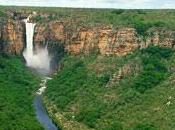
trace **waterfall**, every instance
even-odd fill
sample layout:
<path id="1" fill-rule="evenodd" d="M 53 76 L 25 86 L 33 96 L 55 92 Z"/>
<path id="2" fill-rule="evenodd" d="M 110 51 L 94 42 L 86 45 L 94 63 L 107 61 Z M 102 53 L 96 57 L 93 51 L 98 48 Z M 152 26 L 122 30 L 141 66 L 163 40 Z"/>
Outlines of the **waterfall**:
<path id="1" fill-rule="evenodd" d="M 23 55 L 26 61 L 26 65 L 31 68 L 36 69 L 39 73 L 44 74 L 48 74 L 50 71 L 50 61 L 51 59 L 48 52 L 47 47 L 47 46 L 43 48 L 36 48 L 34 53 L 33 40 L 35 25 L 35 23 L 31 23 L 29 22 L 29 18 L 28 18 L 24 20 L 26 28 L 26 48 L 23 53 Z"/>

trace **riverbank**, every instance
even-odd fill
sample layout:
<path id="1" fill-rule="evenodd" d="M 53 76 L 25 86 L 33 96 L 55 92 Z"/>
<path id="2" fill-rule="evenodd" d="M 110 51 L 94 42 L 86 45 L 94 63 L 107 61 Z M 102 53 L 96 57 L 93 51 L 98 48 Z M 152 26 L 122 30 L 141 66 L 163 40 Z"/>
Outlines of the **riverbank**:
<path id="1" fill-rule="evenodd" d="M 95 129 L 91 129 L 86 126 L 85 125 L 74 120 L 70 120 L 65 117 L 64 113 L 61 113 L 55 105 L 48 100 L 46 96 L 44 96 L 43 99 L 44 105 L 46 108 L 49 115 L 52 119 L 57 125 L 58 126 L 59 126 L 61 130 L 93 130 Z M 74 118 L 73 116 L 72 118 Z"/>

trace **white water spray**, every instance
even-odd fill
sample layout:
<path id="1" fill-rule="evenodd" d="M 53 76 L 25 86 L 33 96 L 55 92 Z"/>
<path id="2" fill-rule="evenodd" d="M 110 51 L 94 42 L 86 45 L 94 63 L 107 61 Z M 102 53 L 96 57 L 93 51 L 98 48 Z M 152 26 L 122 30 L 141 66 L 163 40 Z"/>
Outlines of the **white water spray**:
<path id="1" fill-rule="evenodd" d="M 26 27 L 26 49 L 24 50 L 23 55 L 26 61 L 27 66 L 35 69 L 39 72 L 43 74 L 46 74 L 50 72 L 50 61 L 51 59 L 48 53 L 47 46 L 43 48 L 36 48 L 36 53 L 34 53 L 33 40 L 35 24 L 29 22 L 28 23 L 30 15 L 28 18 L 24 20 Z"/>

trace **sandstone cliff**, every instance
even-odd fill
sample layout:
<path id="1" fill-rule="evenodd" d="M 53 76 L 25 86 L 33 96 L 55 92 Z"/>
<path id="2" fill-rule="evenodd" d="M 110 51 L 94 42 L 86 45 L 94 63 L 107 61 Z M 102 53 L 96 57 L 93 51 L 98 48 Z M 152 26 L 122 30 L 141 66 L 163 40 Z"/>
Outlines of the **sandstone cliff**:
<path id="1" fill-rule="evenodd" d="M 62 43 L 66 51 L 71 54 L 79 54 L 81 53 L 88 54 L 94 51 L 98 52 L 104 55 L 116 55 L 120 56 L 125 55 L 133 51 L 138 48 L 146 48 L 149 44 L 153 44 L 173 48 L 175 43 L 174 31 L 167 30 L 163 29 L 149 29 L 146 36 L 142 37 L 138 35 L 136 30 L 133 28 L 118 28 L 111 26 L 103 25 L 105 26 L 100 26 L 92 27 L 77 25 L 74 22 L 74 27 L 67 21 L 60 21 L 57 20 L 46 23 L 36 23 L 34 38 L 35 46 L 39 46 L 43 44 L 48 43 L 50 47 L 52 43 L 53 44 L 57 44 Z M 24 23 L 19 20 L 8 20 L 4 26 L 1 29 L 0 37 L 1 41 L 1 48 L 5 51 L 12 53 L 19 54 L 21 53 L 24 47 L 25 43 L 25 30 Z"/>
<path id="2" fill-rule="evenodd" d="M 139 47 L 139 40 L 136 33 L 135 29 L 130 28 L 114 29 L 110 27 L 97 27 L 99 28 L 87 29 L 79 30 L 78 33 L 70 37 L 71 40 L 70 41 L 66 43 L 66 50 L 71 53 L 77 54 L 81 52 L 89 53 L 91 53 L 89 52 L 97 48 L 100 53 L 101 54 L 105 54 L 109 55 L 111 54 L 120 55 L 124 55 L 130 52 Z"/>
<path id="3" fill-rule="evenodd" d="M 3 51 L 5 51 L 10 53 L 19 54 L 21 53 L 24 47 L 25 39 L 25 29 L 23 23 L 19 21 L 14 21 L 10 19 L 6 22 L 6 24 L 2 26 L 1 31 L 1 49 L 2 47 Z"/>
<path id="4" fill-rule="evenodd" d="M 110 54 L 120 55 L 124 55 L 134 50 L 139 47 L 139 45 L 140 41 L 135 29 L 131 28 L 113 29 L 115 28 L 109 27 L 90 27 L 92 28 L 84 27 L 78 27 L 77 30 L 71 30 L 72 32 L 69 31 L 64 23 L 60 22 L 53 22 L 46 25 L 40 25 L 36 26 L 35 33 L 35 37 L 34 39 L 35 43 L 41 43 L 41 42 L 50 40 L 63 42 L 65 45 L 65 50 L 70 53 L 73 54 L 85 53 L 87 54 L 95 50 L 100 52 L 98 53 L 103 54 L 111 55 Z"/>
<path id="5" fill-rule="evenodd" d="M 146 40 L 137 34 L 137 31 L 133 28 L 118 28 L 106 26 L 94 27 L 85 27 L 77 26 L 76 28 L 72 29 L 68 28 L 66 24 L 62 22 L 56 21 L 57 22 L 52 22 L 47 25 L 41 26 L 43 25 L 40 25 L 36 28 L 35 43 L 41 42 L 46 40 L 59 41 L 63 43 L 64 43 L 65 49 L 68 52 L 72 54 L 78 54 L 83 53 L 88 54 L 92 52 L 93 51 L 97 51 L 101 54 L 108 55 L 119 55 L 119 56 L 128 54 L 129 53 L 138 48 L 142 48 L 146 47 L 150 44 L 153 44 L 168 47 L 174 47 L 175 40 L 173 31 L 169 31 L 162 29 L 152 29 L 148 30 L 146 38 Z"/>
<path id="6" fill-rule="evenodd" d="M 42 43 L 48 41 L 53 41 L 64 42 L 66 38 L 65 37 L 65 33 L 63 23 L 61 22 L 53 21 L 55 22 L 51 22 L 47 24 L 36 24 L 35 31 L 34 39 L 34 43 Z"/>

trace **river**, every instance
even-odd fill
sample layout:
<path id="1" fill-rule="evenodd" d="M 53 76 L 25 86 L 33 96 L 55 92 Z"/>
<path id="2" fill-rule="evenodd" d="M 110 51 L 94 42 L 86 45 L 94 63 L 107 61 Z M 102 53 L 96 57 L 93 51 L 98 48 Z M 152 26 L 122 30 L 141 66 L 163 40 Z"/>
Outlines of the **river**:
<path id="1" fill-rule="evenodd" d="M 47 112 L 42 101 L 42 99 L 40 95 L 36 95 L 34 99 L 34 105 L 36 112 L 36 114 L 37 118 L 44 128 L 46 130 L 59 130 L 54 123 L 53 123 L 51 118 L 49 117 Z"/>
<path id="2" fill-rule="evenodd" d="M 46 77 L 41 80 L 41 81 L 39 90 L 36 93 L 36 95 L 34 99 L 34 106 L 36 111 L 36 115 L 39 122 L 41 123 L 45 130 L 61 130 L 59 129 L 58 129 L 56 125 L 55 125 L 50 117 L 49 117 L 47 112 L 44 106 L 42 99 L 42 95 L 46 88 L 47 79 L 48 80 L 52 78 L 50 78 Z"/>

